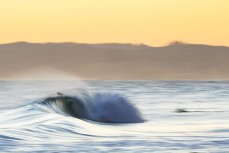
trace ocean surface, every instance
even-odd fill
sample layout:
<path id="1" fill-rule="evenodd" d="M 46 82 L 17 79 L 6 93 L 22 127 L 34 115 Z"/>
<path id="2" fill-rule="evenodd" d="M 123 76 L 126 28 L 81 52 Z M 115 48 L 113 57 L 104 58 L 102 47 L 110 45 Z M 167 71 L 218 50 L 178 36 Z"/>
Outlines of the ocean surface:
<path id="1" fill-rule="evenodd" d="M 142 152 L 159 153 L 229 153 L 229 82 L 225 81 L 0 81 L 0 152 L 48 152 L 52 153 L 63 152 L 119 152 L 144 153 Z M 79 118 L 73 113 L 83 114 L 81 109 L 73 108 L 66 102 L 61 101 L 47 102 L 50 98 L 65 96 L 82 101 L 86 101 L 88 109 L 92 109 L 90 105 L 96 105 L 99 114 L 107 111 L 119 116 L 114 117 L 121 120 L 125 118 L 129 112 L 128 108 L 131 104 L 124 105 L 118 103 L 104 107 L 87 102 L 93 102 L 92 95 L 96 93 L 108 93 L 116 95 L 120 95 L 130 102 L 136 110 L 138 114 L 145 121 L 138 123 L 121 123 L 115 122 L 105 117 L 100 122 L 94 121 L 89 118 Z M 112 112 L 115 106 L 119 107 L 123 112 Z M 114 97 L 110 96 L 114 102 Z"/>

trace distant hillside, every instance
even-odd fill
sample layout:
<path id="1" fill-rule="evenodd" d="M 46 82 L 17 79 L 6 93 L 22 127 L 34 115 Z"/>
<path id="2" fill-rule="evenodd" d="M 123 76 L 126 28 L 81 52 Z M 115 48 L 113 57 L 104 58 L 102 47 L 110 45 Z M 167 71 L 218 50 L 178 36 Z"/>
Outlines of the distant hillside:
<path id="1" fill-rule="evenodd" d="M 117 79 L 121 80 L 125 79 L 138 80 L 150 79 L 155 80 L 229 80 L 229 48 L 221 46 L 212 46 L 192 44 L 173 43 L 170 45 L 163 47 L 152 47 L 144 45 L 122 44 L 89 44 L 67 43 L 46 43 L 42 44 L 38 43 L 34 43 L 18 42 L 19 43 L 3 44 L 0 45 L 0 79 L 45 79 L 47 75 L 51 77 L 49 79 L 63 73 L 73 77 L 78 76 L 84 79 Z"/>

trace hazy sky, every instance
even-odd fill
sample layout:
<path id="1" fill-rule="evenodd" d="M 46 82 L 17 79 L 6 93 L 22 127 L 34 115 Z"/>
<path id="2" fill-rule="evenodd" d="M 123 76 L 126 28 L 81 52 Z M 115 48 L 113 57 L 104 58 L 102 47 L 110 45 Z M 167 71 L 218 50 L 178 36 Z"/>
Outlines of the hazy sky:
<path id="1" fill-rule="evenodd" d="M 164 45 L 172 41 L 177 40 L 192 43 L 198 43 L 216 45 L 224 45 L 229 46 L 229 0 L 0 0 L 0 43 L 20 41 L 39 42 L 72 42 L 95 43 L 111 42 L 126 43 L 142 43 L 154 46 L 159 46 Z"/>

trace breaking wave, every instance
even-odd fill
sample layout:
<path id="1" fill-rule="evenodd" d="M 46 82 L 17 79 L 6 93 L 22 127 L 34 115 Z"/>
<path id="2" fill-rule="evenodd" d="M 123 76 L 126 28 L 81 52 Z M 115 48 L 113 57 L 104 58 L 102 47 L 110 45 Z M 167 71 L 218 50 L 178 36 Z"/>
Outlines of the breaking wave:
<path id="1" fill-rule="evenodd" d="M 80 90 L 74 95 L 70 95 L 61 93 L 57 93 L 57 95 L 42 99 L 42 100 L 36 103 L 36 106 L 48 112 L 53 113 L 57 113 L 65 116 L 69 116 L 74 117 L 80 119 L 106 123 L 140 123 L 144 121 L 136 107 L 131 103 L 130 103 L 128 99 L 121 95 L 116 93 L 102 92 L 98 92 L 93 94 L 89 94 L 86 90 Z"/>

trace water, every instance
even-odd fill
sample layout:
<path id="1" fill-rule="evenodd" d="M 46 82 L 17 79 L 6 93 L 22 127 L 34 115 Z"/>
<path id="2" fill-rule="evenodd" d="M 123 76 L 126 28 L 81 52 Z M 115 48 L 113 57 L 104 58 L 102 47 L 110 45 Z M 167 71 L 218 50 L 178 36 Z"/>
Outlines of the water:
<path id="1" fill-rule="evenodd" d="M 229 104 L 229 82 L 225 81 L 198 81 L 194 82 L 190 81 L 87 81 L 83 82 L 77 81 L 0 81 L 0 152 L 94 152 L 152 152 L 159 153 L 163 152 L 168 153 L 174 152 L 189 153 L 193 152 L 206 153 L 223 153 L 229 152 Z M 52 111 L 48 107 L 38 104 L 41 100 L 56 94 L 56 92 L 60 92 L 71 95 L 78 94 L 77 92 L 81 92 L 81 89 L 91 93 L 104 91 L 123 95 L 131 101 L 140 112 L 145 121 L 144 123 L 129 124 L 107 123 L 101 123 L 80 119 L 58 112 Z M 184 109 L 188 112 L 180 113 L 176 112 L 176 109 Z"/>

